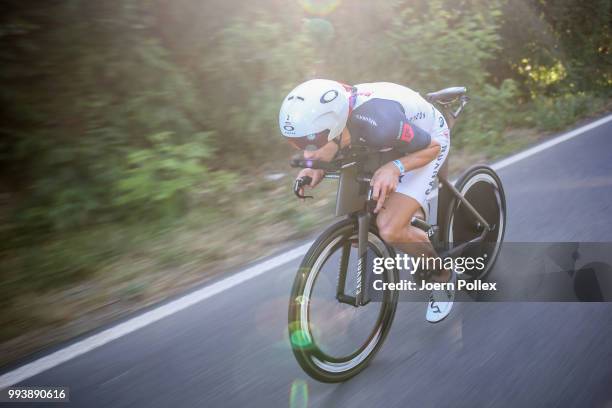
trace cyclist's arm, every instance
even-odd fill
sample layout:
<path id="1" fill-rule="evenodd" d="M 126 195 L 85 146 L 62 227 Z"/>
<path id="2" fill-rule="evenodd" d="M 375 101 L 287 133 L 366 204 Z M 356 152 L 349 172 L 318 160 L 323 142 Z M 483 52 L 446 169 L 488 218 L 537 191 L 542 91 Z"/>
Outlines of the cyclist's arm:
<path id="1" fill-rule="evenodd" d="M 374 212 L 378 213 L 383 206 L 386 196 L 396 190 L 398 183 L 400 174 L 400 170 L 393 162 L 389 162 L 378 169 L 373 176 L 371 183 L 373 190 L 372 198 L 378 202 Z M 399 159 L 403 165 L 406 172 L 424 166 L 436 158 L 440 150 L 440 144 L 436 141 L 430 141 L 429 145 L 425 148 L 406 155 Z"/>
<path id="2" fill-rule="evenodd" d="M 439 155 L 441 147 L 439 143 L 435 140 L 431 140 L 429 144 L 426 148 L 408 154 L 404 156 L 399 159 L 402 163 L 406 171 L 413 170 L 422 167 L 426 165 L 432 161 Z M 396 168 L 399 176 L 399 170 L 395 165 L 391 165 Z"/>

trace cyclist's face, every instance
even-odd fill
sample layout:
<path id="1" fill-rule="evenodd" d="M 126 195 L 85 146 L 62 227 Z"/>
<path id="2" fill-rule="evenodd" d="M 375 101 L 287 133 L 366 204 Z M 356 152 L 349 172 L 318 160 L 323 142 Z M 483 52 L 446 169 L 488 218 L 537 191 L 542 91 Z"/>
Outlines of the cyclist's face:
<path id="1" fill-rule="evenodd" d="M 308 160 L 315 160 L 328 161 L 332 160 L 336 152 L 337 148 L 335 142 L 329 142 L 322 147 L 316 150 L 304 150 L 304 158 Z"/>
<path id="2" fill-rule="evenodd" d="M 335 142 L 331 141 L 322 147 L 316 150 L 304 150 L 304 158 L 308 160 L 316 160 L 331 161 L 334 157 L 336 153 L 337 147 Z M 350 140 L 350 134 L 347 127 L 345 127 L 342 133 L 341 140 L 341 146 L 344 147 L 348 145 Z"/>

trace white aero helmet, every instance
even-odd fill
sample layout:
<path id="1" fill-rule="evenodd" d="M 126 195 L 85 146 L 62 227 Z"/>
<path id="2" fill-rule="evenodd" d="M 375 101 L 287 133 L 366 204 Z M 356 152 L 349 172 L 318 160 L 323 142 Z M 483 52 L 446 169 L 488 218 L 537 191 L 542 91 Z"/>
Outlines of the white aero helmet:
<path id="1" fill-rule="evenodd" d="M 313 79 L 299 85 L 288 94 L 282 104 L 279 115 L 279 125 L 282 135 L 286 137 L 288 141 L 298 149 L 307 150 L 316 150 L 340 135 L 346 124 L 349 112 L 349 101 L 350 93 L 343 84 L 335 81 L 322 79 Z"/>

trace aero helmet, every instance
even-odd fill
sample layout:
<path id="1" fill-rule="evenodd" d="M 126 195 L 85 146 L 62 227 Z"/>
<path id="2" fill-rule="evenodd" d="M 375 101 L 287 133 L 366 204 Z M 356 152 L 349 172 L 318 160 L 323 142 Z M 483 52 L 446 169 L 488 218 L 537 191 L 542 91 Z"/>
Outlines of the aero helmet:
<path id="1" fill-rule="evenodd" d="M 340 135 L 346 124 L 349 112 L 349 101 L 350 93 L 344 85 L 336 81 L 321 79 L 313 79 L 299 85 L 288 94 L 282 104 L 279 115 L 279 125 L 281 132 L 294 147 L 304 150 L 316 150 Z"/>

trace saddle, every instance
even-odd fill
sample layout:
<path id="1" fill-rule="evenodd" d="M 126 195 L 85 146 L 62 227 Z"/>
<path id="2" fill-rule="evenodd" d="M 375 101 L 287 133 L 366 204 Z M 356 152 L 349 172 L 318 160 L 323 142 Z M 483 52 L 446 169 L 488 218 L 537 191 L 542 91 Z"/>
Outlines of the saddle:
<path id="1" fill-rule="evenodd" d="M 435 102 L 443 104 L 447 104 L 452 102 L 458 98 L 466 94 L 467 90 L 466 87 L 450 87 L 437 91 L 426 94 L 426 100 L 432 103 Z"/>

